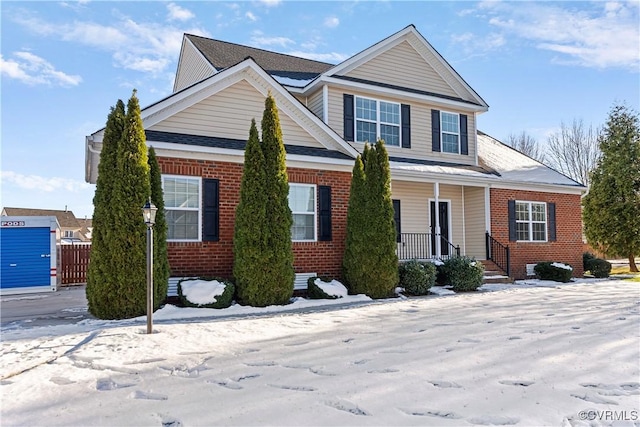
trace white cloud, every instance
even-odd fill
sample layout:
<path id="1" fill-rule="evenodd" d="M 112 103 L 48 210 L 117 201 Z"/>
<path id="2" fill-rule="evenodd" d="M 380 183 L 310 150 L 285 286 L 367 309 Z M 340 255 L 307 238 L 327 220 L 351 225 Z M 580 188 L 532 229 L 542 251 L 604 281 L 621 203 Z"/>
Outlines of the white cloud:
<path id="1" fill-rule="evenodd" d="M 253 22 L 257 21 L 258 18 L 250 11 L 247 11 L 245 14 L 245 15 L 249 20 Z"/>
<path id="2" fill-rule="evenodd" d="M 639 11 L 636 2 L 614 2 L 589 4 L 567 3 L 560 6 L 555 4 L 520 2 L 516 4 L 505 2 L 485 2 L 481 4 L 482 13 L 488 13 L 488 21 L 491 25 L 509 35 L 533 42 L 536 48 L 557 53 L 556 62 L 595 68 L 605 68 L 614 67 L 630 69 L 637 72 L 640 67 L 640 40 Z"/>
<path id="3" fill-rule="evenodd" d="M 188 28 L 156 23 L 140 23 L 126 17 L 122 18 L 111 25 L 107 26 L 91 22 L 77 22 L 55 25 L 34 17 L 17 18 L 17 22 L 27 28 L 32 32 L 41 36 L 52 37 L 72 43 L 78 43 L 112 53 L 115 65 L 118 67 L 156 74 L 162 73 L 178 57 L 184 32 L 209 37 L 208 31 L 195 27 Z"/>
<path id="4" fill-rule="evenodd" d="M 296 43 L 292 40 L 285 37 L 266 37 L 259 35 L 255 35 L 251 37 L 251 45 L 258 47 L 263 47 L 278 46 L 285 47 Z"/>
<path id="5" fill-rule="evenodd" d="M 186 21 L 195 17 L 194 13 L 187 9 L 183 8 L 178 5 L 174 3 L 170 3 L 167 5 L 168 13 L 168 19 L 173 20 Z"/>
<path id="6" fill-rule="evenodd" d="M 329 17 L 327 17 L 324 22 L 324 24 L 326 27 L 333 28 L 337 27 L 340 23 L 340 21 L 337 17 L 333 16 Z"/>
<path id="7" fill-rule="evenodd" d="M 61 86 L 65 87 L 76 86 L 82 82 L 82 78 L 78 75 L 70 75 L 58 70 L 50 63 L 44 59 L 27 51 L 19 51 L 13 53 L 14 59 L 6 59 L 0 54 L 0 74 L 12 79 L 18 80 L 29 85 L 38 85 Z"/>
<path id="8" fill-rule="evenodd" d="M 275 7 L 281 4 L 281 0 L 260 0 L 259 2 L 264 5 L 268 7 Z"/>
<path id="9" fill-rule="evenodd" d="M 90 184 L 84 182 L 66 178 L 56 177 L 44 177 L 36 175 L 25 175 L 11 171 L 1 171 L 0 176 L 2 179 L 3 187 L 6 183 L 10 183 L 20 188 L 27 190 L 36 190 L 44 192 L 52 192 L 58 190 L 63 190 L 71 192 L 77 192 L 91 188 Z"/>
<path id="10" fill-rule="evenodd" d="M 466 59 L 485 55 L 500 48 L 507 43 L 502 34 L 495 33 L 491 33 L 483 36 L 469 32 L 459 34 L 455 34 L 451 36 L 451 40 L 455 43 L 461 45 L 461 49 L 467 57 Z"/>

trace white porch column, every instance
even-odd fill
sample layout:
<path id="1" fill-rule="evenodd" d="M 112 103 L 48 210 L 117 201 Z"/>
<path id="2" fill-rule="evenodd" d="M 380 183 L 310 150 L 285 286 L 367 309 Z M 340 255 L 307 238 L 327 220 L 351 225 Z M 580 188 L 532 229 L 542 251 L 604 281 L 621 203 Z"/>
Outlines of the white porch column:
<path id="1" fill-rule="evenodd" d="M 486 232 L 491 233 L 491 222 L 490 201 L 490 186 L 486 186 L 484 189 L 485 213 L 485 226 Z"/>
<path id="2" fill-rule="evenodd" d="M 435 252 L 434 256 L 440 258 L 442 253 L 441 248 L 441 235 L 440 237 L 441 230 L 439 218 L 439 182 L 434 182 L 434 192 L 435 214 L 435 231 L 434 229 L 435 237 Z"/>

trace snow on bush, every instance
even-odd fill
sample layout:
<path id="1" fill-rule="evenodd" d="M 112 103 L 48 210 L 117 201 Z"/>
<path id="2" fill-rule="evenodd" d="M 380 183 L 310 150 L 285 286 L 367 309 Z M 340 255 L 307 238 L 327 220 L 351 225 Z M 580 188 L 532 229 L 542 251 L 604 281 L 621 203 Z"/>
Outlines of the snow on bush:
<path id="1" fill-rule="evenodd" d="M 324 281 L 318 277 L 313 277 L 308 280 L 308 296 L 312 299 L 334 299 L 346 297 L 348 292 L 345 286 L 337 280 L 332 280 L 329 282 Z"/>
<path id="2" fill-rule="evenodd" d="M 573 268 L 566 264 L 554 262 L 540 262 L 534 267 L 534 271 L 538 277 L 543 280 L 552 280 L 558 282 L 568 282 L 571 280 Z"/>
<path id="3" fill-rule="evenodd" d="M 417 296 L 420 295 L 426 295 L 429 293 L 429 289 L 435 284 L 436 274 L 436 268 L 433 263 L 425 262 L 421 262 L 414 259 L 406 262 L 401 262 L 399 265 L 399 274 L 400 286 L 403 287 L 408 294 Z"/>
<path id="4" fill-rule="evenodd" d="M 233 284 L 222 280 L 184 279 L 178 283 L 178 294 L 184 306 L 195 307 L 218 308 L 226 308 L 230 306 L 233 299 L 235 288 Z"/>

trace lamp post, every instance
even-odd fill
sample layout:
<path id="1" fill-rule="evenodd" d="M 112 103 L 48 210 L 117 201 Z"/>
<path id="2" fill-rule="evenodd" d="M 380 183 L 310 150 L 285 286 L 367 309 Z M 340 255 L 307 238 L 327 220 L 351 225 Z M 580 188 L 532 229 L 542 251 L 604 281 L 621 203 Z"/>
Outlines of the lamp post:
<path id="1" fill-rule="evenodd" d="M 147 334 L 151 334 L 152 332 L 153 297 L 154 292 L 153 279 L 153 226 L 155 222 L 156 213 L 158 209 L 151 201 L 150 197 L 147 203 L 142 207 L 144 221 L 147 226 L 147 252 L 146 256 L 147 262 Z"/>

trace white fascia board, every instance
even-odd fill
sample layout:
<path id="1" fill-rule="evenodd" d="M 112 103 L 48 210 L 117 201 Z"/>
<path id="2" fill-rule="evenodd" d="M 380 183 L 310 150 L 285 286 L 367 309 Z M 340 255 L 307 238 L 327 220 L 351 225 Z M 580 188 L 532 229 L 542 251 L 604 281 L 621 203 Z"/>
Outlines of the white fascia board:
<path id="1" fill-rule="evenodd" d="M 495 179 L 488 177 L 484 178 L 475 176 L 469 176 L 450 174 L 443 174 L 428 172 L 417 171 L 395 170 L 392 167 L 391 172 L 391 176 L 392 180 L 418 182 L 438 182 L 444 184 L 483 187 L 495 183 Z"/>
<path id="2" fill-rule="evenodd" d="M 568 186 L 557 184 L 529 183 L 514 181 L 505 181 L 501 180 L 490 185 L 492 188 L 517 190 L 538 192 L 553 193 L 572 194 L 581 195 L 588 190 L 587 188 L 582 186 Z"/>
<path id="3" fill-rule="evenodd" d="M 432 104 L 441 106 L 445 108 L 450 107 L 480 113 L 488 111 L 488 107 L 434 96 L 414 93 L 402 90 L 383 87 L 381 86 L 346 80 L 333 77 L 323 76 L 317 80 L 317 84 L 329 84 L 333 87 L 338 87 L 348 89 L 355 89 L 371 93 L 373 95 L 385 94 L 389 96 L 407 99 L 411 99 Z M 316 86 L 304 88 L 306 94 L 313 92 L 316 87 Z"/>
<path id="4" fill-rule="evenodd" d="M 179 144 L 160 142 L 148 141 L 147 144 L 154 147 L 157 157 L 170 157 L 184 159 L 189 159 L 236 163 L 244 163 L 244 151 L 238 150 L 215 147 L 191 146 L 187 146 Z M 338 159 L 322 157 L 287 154 L 286 157 L 287 166 L 298 167 L 309 169 L 342 170 L 351 172 L 354 164 L 354 160 Z"/>

